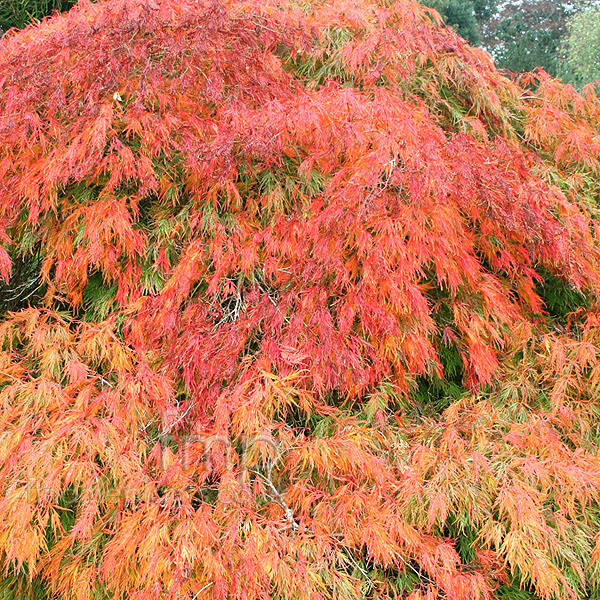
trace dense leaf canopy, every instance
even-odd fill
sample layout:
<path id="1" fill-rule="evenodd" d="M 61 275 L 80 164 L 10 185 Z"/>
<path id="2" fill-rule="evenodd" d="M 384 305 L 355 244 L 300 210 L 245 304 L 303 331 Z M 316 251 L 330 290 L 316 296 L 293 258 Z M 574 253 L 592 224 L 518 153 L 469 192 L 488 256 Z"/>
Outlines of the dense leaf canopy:
<path id="1" fill-rule="evenodd" d="M 0 269 L 5 281 L 0 293 L 4 314 L 0 328 L 0 592 L 4 598 L 117 599 L 387 599 L 587 598 L 599 594 L 600 526 L 599 490 L 600 280 L 597 209 L 600 194 L 600 102 L 590 87 L 581 95 L 538 72 L 518 86 L 499 75 L 486 52 L 470 47 L 415 1 L 106 0 L 87 4 L 0 40 Z"/>

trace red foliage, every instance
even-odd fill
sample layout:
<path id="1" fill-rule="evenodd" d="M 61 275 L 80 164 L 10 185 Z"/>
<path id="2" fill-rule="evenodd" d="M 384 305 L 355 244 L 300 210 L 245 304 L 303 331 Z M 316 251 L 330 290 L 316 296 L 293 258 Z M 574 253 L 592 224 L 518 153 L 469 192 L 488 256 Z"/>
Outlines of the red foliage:
<path id="1" fill-rule="evenodd" d="M 7 315 L 2 326 L 0 448 L 0 554 L 9 593 L 34 594 L 38 583 L 60 598 L 393 598 L 491 598 L 498 586 L 525 585 L 542 598 L 581 596 L 598 586 L 598 528 L 597 389 L 600 372 L 595 302 L 600 282 L 597 220 L 600 102 L 591 88 L 583 96 L 539 73 L 524 81 L 535 93 L 499 76 L 486 53 L 469 47 L 416 2 L 283 2 L 175 0 L 82 2 L 71 12 L 1 39 L 0 50 L 0 275 L 6 280 L 5 307 L 15 282 L 10 260 L 31 260 L 45 288 L 31 304 Z M 462 395 L 437 414 L 432 399 L 424 420 L 414 412 L 430 382 L 452 380 L 452 367 Z M 563 323 L 547 297 L 551 277 L 587 301 Z M 448 364 L 447 353 L 455 352 L 463 364 Z M 168 445 L 171 435 L 187 441 Z"/>

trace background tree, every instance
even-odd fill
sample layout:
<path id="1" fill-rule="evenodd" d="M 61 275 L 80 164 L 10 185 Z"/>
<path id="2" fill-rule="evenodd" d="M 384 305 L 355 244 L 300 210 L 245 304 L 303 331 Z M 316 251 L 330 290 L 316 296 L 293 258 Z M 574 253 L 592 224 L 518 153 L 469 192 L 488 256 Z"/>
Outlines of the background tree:
<path id="1" fill-rule="evenodd" d="M 492 53 L 499 67 L 518 73 L 532 70 L 539 66 L 552 75 L 557 75 L 559 42 L 566 32 L 566 22 L 569 15 L 569 5 L 565 2 L 556 2 L 552 0 L 516 0 L 504 4 L 502 8 L 487 25 L 484 30 L 483 38 L 486 48 Z"/>
<path id="2" fill-rule="evenodd" d="M 597 0 L 577 0 L 573 2 L 542 0 L 513 0 L 502 3 L 501 9 L 481 24 L 482 44 L 494 57 L 499 68 L 507 69 L 515 73 L 530 71 L 540 67 L 553 76 L 561 75 L 561 63 L 560 48 L 567 31 L 567 21 L 575 14 L 597 3 Z"/>
<path id="3" fill-rule="evenodd" d="M 566 79 L 573 81 L 576 85 L 580 86 L 600 78 L 600 6 L 595 6 L 575 15 L 568 24 L 568 31 L 563 44 L 564 57 L 561 66 L 561 75 Z"/>
<path id="4" fill-rule="evenodd" d="M 581 95 L 538 71 L 514 83 L 498 73 L 488 55 L 437 23 L 413 0 L 216 1 L 212 0 L 106 0 L 80 3 L 69 12 L 2 37 L 0 45 L 0 274 L 15 295 L 7 296 L 0 328 L 0 597 L 8 599 L 113 600 L 392 600 L 588 599 L 600 593 L 600 400 L 600 255 L 597 204 L 600 193 L 600 101 L 592 88 Z M 25 289 L 13 279 L 40 282 Z"/>
<path id="5" fill-rule="evenodd" d="M 553 76 L 564 75 L 562 55 L 560 50 L 567 32 L 567 22 L 574 15 L 597 4 L 597 0 L 578 0 L 574 2 L 542 0 L 513 0 L 501 3 L 484 0 L 436 0 L 425 3 L 440 12 L 445 22 L 471 43 L 486 48 L 493 56 L 498 67 L 516 73 L 526 72 L 541 67 Z"/>
<path id="6" fill-rule="evenodd" d="M 455 29 L 458 33 L 472 44 L 477 46 L 481 41 L 481 30 L 484 22 L 488 21 L 495 13 L 497 9 L 497 0 L 430 0 L 424 4 L 436 9 L 440 13 L 447 24 Z"/>

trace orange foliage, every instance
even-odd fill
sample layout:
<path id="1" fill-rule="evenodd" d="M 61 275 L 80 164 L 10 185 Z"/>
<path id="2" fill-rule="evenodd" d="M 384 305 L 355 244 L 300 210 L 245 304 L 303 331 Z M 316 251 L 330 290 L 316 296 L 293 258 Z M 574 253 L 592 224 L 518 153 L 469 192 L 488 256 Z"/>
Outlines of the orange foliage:
<path id="1" fill-rule="evenodd" d="M 73 11 L 3 37 L 0 43 L 0 270 L 5 315 L 0 326 L 0 591 L 4 598 L 236 600 L 489 599 L 496 597 L 587 598 L 600 590 L 599 432 L 600 326 L 597 299 L 600 283 L 597 207 L 600 196 L 600 102 L 592 86 L 580 94 L 539 72 L 512 83 L 497 72 L 488 56 L 439 25 L 438 15 L 413 1 L 165 0 L 83 0 Z M 25 261 L 35 270 L 36 289 L 25 299 L 17 267 Z"/>

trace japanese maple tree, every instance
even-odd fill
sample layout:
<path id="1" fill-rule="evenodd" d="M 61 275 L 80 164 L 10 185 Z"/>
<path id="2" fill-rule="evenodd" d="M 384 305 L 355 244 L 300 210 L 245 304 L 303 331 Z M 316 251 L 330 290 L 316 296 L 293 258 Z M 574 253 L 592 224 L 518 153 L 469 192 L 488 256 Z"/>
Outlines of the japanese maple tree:
<path id="1" fill-rule="evenodd" d="M 488 55 L 440 25 L 438 14 L 411 0 L 231 0 L 100 0 L 3 37 L 0 43 L 0 291 L 0 598 L 272 600 L 590 598 L 600 593 L 600 355 L 600 262 L 598 204 L 600 197 L 600 101 L 591 86 L 579 94 L 538 71 L 515 83 L 497 73 Z"/>

